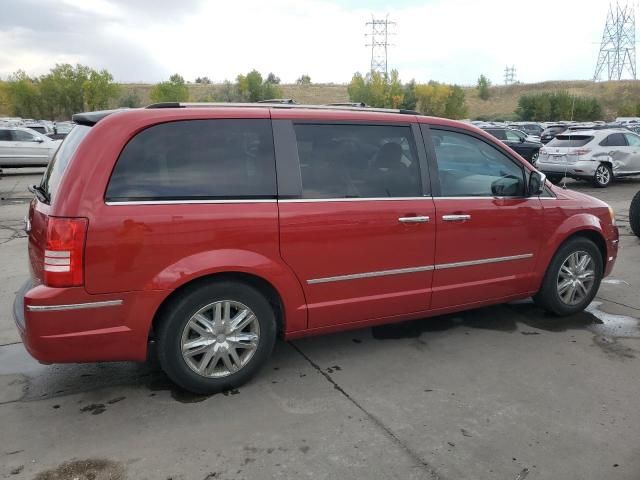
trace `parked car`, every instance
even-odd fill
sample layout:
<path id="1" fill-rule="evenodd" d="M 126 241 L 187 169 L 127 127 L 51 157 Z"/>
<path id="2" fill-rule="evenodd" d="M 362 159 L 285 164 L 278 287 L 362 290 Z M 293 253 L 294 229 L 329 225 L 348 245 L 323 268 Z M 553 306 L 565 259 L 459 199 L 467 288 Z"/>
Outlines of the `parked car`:
<path id="1" fill-rule="evenodd" d="M 569 126 L 565 124 L 556 124 L 554 125 L 548 125 L 542 133 L 540 139 L 542 144 L 546 144 L 548 143 L 559 134 L 565 132 Z"/>
<path id="2" fill-rule="evenodd" d="M 632 231 L 636 236 L 640 237 L 640 190 L 634 196 L 630 205 L 629 213 L 629 217 L 630 225 Z"/>
<path id="3" fill-rule="evenodd" d="M 640 174 L 640 136 L 625 129 L 607 129 L 604 130 L 579 131 L 575 133 L 567 132 L 557 136 L 540 151 L 537 168 L 544 172 L 553 183 L 559 181 L 564 177 L 591 180 L 596 187 L 604 188 L 610 185 L 614 178 Z"/>
<path id="4" fill-rule="evenodd" d="M 540 124 L 533 122 L 516 122 L 509 124 L 511 128 L 522 131 L 528 135 L 540 138 L 541 134 L 545 130 Z"/>
<path id="5" fill-rule="evenodd" d="M 50 161 L 61 142 L 53 140 L 48 137 L 28 128 L 20 127 L 4 127 L 0 126 L 0 167 L 10 168 L 23 167 L 46 166 Z"/>
<path id="6" fill-rule="evenodd" d="M 63 143 L 34 192 L 27 219 L 30 277 L 16 297 L 13 316 L 27 351 L 45 363 L 145 360 L 152 340 L 162 369 L 179 385 L 193 392 L 210 393 L 242 385 L 266 363 L 278 335 L 288 339 L 437 315 L 534 296 L 536 303 L 559 316 L 580 313 L 593 299 L 602 278 L 610 273 L 617 257 L 618 233 L 611 208 L 601 200 L 546 184 L 544 176 L 499 141 L 479 129 L 463 123 L 388 110 L 288 105 L 212 106 L 173 103 L 132 110 L 75 114 L 76 126 Z"/>
<path id="7" fill-rule="evenodd" d="M 537 161 L 539 151 L 542 146 L 540 142 L 530 138 L 529 139 L 525 133 L 509 128 L 489 127 L 485 127 L 482 129 L 500 140 L 514 150 L 524 158 L 533 164 Z"/>
<path id="8" fill-rule="evenodd" d="M 46 124 L 42 123 L 25 123 L 23 126 L 39 133 L 42 135 L 47 136 L 54 134 L 54 132 L 53 128 Z"/>

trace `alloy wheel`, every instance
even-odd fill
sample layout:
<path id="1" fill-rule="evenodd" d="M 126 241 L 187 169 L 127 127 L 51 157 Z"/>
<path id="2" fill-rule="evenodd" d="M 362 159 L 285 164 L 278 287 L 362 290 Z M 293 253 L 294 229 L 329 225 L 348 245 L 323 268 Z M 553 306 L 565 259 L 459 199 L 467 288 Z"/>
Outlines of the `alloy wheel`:
<path id="1" fill-rule="evenodd" d="M 611 175 L 609 170 L 605 165 L 601 165 L 597 167 L 595 177 L 596 175 L 596 181 L 601 185 L 606 185 L 610 182 L 611 178 Z"/>
<path id="2" fill-rule="evenodd" d="M 251 359 L 255 353 L 260 339 L 260 328 L 258 320 L 252 310 L 242 303 L 230 300 L 220 300 L 205 306 L 192 315 L 184 327 L 181 340 L 181 347 L 182 357 L 191 370 L 202 376 L 210 378 L 219 378 L 228 376 L 242 369 Z"/>
<path id="3" fill-rule="evenodd" d="M 580 303 L 590 294 L 595 282 L 595 264 L 593 259 L 590 254 L 584 251 L 578 251 L 570 254 L 561 265 L 557 279 L 557 293 L 562 302 L 568 305 L 576 305 Z"/>

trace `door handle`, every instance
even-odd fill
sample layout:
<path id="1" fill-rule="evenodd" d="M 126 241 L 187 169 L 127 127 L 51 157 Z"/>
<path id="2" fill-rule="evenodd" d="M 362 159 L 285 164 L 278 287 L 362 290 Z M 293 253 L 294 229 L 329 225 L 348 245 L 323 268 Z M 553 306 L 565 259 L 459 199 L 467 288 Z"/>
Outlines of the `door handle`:
<path id="1" fill-rule="evenodd" d="M 467 214 L 457 214 L 455 215 L 443 215 L 442 218 L 443 221 L 452 222 L 463 222 L 471 219 L 471 215 Z"/>
<path id="2" fill-rule="evenodd" d="M 412 216 L 410 217 L 402 217 L 398 218 L 398 221 L 402 223 L 428 223 L 430 219 L 430 217 L 426 216 Z"/>

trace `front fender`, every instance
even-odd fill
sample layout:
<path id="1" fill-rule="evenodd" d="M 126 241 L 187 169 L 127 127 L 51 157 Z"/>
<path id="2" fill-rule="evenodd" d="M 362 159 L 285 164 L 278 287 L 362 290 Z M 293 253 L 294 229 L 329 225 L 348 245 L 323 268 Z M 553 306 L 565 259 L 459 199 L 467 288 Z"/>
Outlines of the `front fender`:
<path id="1" fill-rule="evenodd" d="M 540 287 L 547 269 L 553 257 L 562 244 L 570 237 L 575 234 L 582 231 L 587 231 L 594 232 L 600 235 L 606 243 L 606 238 L 604 226 L 602 221 L 598 216 L 588 213 L 578 213 L 562 219 L 561 224 L 554 229 L 552 234 L 544 238 L 536 266 L 535 284 L 533 290 L 537 291 Z M 557 219 L 553 218 L 560 212 L 549 212 L 545 211 L 545 224 L 556 223 Z M 547 231 L 552 229 L 550 228 L 544 230 Z"/>
<path id="2" fill-rule="evenodd" d="M 251 251 L 231 249 L 222 249 L 202 252 L 183 258 L 159 272 L 146 286 L 144 290 L 163 290 L 172 291 L 196 279 L 210 275 L 233 272 L 249 274 L 259 277 L 272 285 L 282 300 L 284 311 L 284 329 L 286 333 L 307 328 L 307 316 L 306 303 L 301 285 L 295 275 L 287 265 L 280 261 L 276 261 L 263 255 Z"/>

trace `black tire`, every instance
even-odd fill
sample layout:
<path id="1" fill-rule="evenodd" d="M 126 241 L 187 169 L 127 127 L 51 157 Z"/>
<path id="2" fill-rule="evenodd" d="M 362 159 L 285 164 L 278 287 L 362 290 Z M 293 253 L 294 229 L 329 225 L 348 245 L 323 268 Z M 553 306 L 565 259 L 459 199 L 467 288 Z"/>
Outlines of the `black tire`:
<path id="1" fill-rule="evenodd" d="M 160 314 L 158 332 L 158 357 L 161 367 L 170 379 L 185 390 L 198 394 L 208 395 L 238 387 L 247 382 L 266 362 L 270 356 L 275 343 L 277 332 L 275 315 L 273 309 L 265 297 L 256 289 L 243 283 L 228 281 L 212 281 L 184 291 L 182 295 L 175 298 Z M 195 313 L 205 306 L 224 300 L 242 303 L 253 312 L 259 325 L 258 343 L 251 358 L 238 370 L 223 377 L 212 378 L 196 373 L 187 363 L 182 354 L 182 335 L 186 325 Z"/>
<path id="2" fill-rule="evenodd" d="M 552 184 L 557 185 L 562 181 L 563 177 L 561 176 L 548 176 L 547 178 Z"/>
<path id="3" fill-rule="evenodd" d="M 610 165 L 606 163 L 600 163 L 596 169 L 596 172 L 594 173 L 593 182 L 594 186 L 598 188 L 605 188 L 609 186 L 613 181 L 613 173 Z"/>
<path id="4" fill-rule="evenodd" d="M 591 302 L 597 293 L 603 274 L 603 261 L 601 253 L 596 245 L 589 239 L 582 237 L 575 237 L 570 239 L 561 246 L 555 254 L 550 263 L 545 274 L 541 288 L 533 298 L 536 304 L 548 311 L 559 316 L 567 316 L 583 311 Z M 561 266 L 570 255 L 576 252 L 586 252 L 592 257 L 594 265 L 594 281 L 590 290 L 583 300 L 574 305 L 569 305 L 562 300 L 558 291 L 558 278 Z"/>
<path id="5" fill-rule="evenodd" d="M 532 152 L 530 159 L 530 164 L 535 165 L 536 164 L 539 157 L 539 150 L 536 150 Z"/>
<path id="6" fill-rule="evenodd" d="M 636 236 L 640 237 L 640 191 L 636 193 L 631 202 L 629 212 L 629 216 L 630 226 L 632 231 Z"/>

